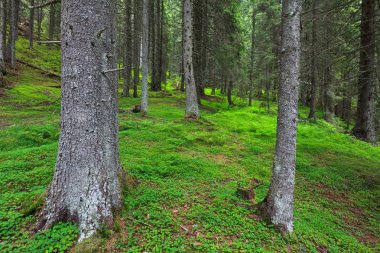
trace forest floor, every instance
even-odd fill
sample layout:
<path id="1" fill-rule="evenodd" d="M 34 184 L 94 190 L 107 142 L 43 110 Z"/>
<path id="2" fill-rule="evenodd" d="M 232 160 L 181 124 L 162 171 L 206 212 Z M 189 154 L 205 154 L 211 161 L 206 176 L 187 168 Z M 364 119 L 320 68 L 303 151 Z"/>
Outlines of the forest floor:
<path id="1" fill-rule="evenodd" d="M 62 223 L 51 229 L 31 235 L 30 231 L 44 200 L 44 194 L 53 174 L 59 135 L 60 87 L 59 81 L 44 74 L 40 71 L 20 64 L 16 72 L 11 72 L 6 78 L 14 84 L 0 94 L 0 252 L 144 252 L 380 252 L 380 147 L 374 147 L 354 139 L 339 124 L 331 125 L 322 120 L 307 122 L 307 108 L 301 108 L 298 135 L 297 167 L 294 214 L 295 231 L 291 236 L 283 237 L 258 217 L 254 204 L 262 200 L 268 190 L 275 144 L 276 114 L 275 103 L 269 114 L 263 102 L 258 101 L 250 108 L 238 105 L 240 101 L 236 98 L 237 107 L 228 107 L 223 97 L 210 97 L 202 100 L 202 119 L 198 121 L 184 120 L 184 94 L 174 90 L 170 82 L 167 92 L 150 93 L 149 116 L 143 119 L 139 114 L 128 113 L 128 109 L 139 103 L 139 98 L 120 98 L 120 155 L 123 167 L 128 175 L 128 186 L 124 194 L 124 207 L 113 228 L 102 228 L 95 238 L 75 246 L 78 231 L 74 225 Z M 56 73 L 59 68 L 59 52 L 53 49 L 50 54 L 41 55 L 38 50 L 47 51 L 45 47 L 36 45 L 36 51 L 28 52 L 25 40 L 18 42 L 19 58 Z M 238 187 L 247 187 L 253 178 L 263 183 L 256 188 L 254 200 L 246 200 L 236 194 Z"/>

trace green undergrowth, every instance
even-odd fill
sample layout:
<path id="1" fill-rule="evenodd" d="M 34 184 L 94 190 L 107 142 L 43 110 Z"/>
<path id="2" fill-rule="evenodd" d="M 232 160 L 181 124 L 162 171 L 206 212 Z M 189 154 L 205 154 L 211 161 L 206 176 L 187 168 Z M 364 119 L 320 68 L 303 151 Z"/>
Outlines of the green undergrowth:
<path id="1" fill-rule="evenodd" d="M 53 174 L 59 135 L 59 83 L 36 70 L 20 65 L 20 70 L 6 77 L 14 83 L 6 92 L 0 103 L 0 252 L 63 252 L 70 248 L 74 252 L 286 252 L 378 252 L 380 233 L 380 148 L 355 140 L 344 132 L 339 125 L 334 126 L 323 121 L 311 122 L 306 120 L 307 108 L 301 108 L 298 134 L 297 177 L 295 196 L 295 233 L 284 238 L 269 225 L 260 220 L 252 201 L 242 199 L 235 194 L 239 185 L 249 185 L 249 181 L 254 178 L 262 183 L 255 191 L 255 203 L 262 201 L 269 187 L 276 134 L 276 109 L 273 103 L 269 114 L 265 104 L 257 100 L 251 109 L 240 104 L 230 108 L 222 97 L 210 97 L 202 101 L 202 119 L 195 121 L 184 119 L 184 94 L 171 88 L 174 83 L 168 83 L 169 92 L 150 93 L 148 117 L 144 118 L 137 114 L 128 113 L 128 109 L 139 103 L 139 98 L 120 98 L 120 158 L 128 176 L 128 184 L 124 196 L 124 208 L 117 218 L 113 228 L 101 228 L 97 237 L 72 248 L 77 238 L 77 229 L 74 225 L 61 223 L 48 230 L 31 235 L 32 227 L 42 206 L 45 192 Z"/>

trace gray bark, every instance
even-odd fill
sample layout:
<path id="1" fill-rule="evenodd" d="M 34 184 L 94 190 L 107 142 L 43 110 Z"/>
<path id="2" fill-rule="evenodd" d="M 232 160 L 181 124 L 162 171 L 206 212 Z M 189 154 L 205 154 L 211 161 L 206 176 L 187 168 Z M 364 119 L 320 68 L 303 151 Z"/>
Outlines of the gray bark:
<path id="1" fill-rule="evenodd" d="M 362 140 L 372 143 L 376 143 L 375 124 L 375 110 L 374 105 L 375 96 L 374 92 L 375 86 L 375 71 L 376 67 L 375 62 L 376 62 L 375 49 L 376 44 L 375 21 L 376 0 L 363 0 L 362 3 L 361 37 L 360 63 L 359 80 L 359 93 L 356 124 L 353 131 L 353 132 L 356 137 Z"/>
<path id="2" fill-rule="evenodd" d="M 149 54 L 148 56 L 149 50 L 149 14 L 150 0 L 143 0 L 143 15 L 142 38 L 142 90 L 141 107 L 141 111 L 144 116 L 148 113 L 148 86 L 149 64 Z"/>
<path id="3" fill-rule="evenodd" d="M 62 74 L 61 130 L 58 153 L 54 177 L 48 193 L 45 206 L 40 217 L 39 228 L 47 228 L 60 221 L 70 221 L 78 223 L 80 231 L 79 241 L 92 236 L 102 224 L 109 225 L 113 224 L 113 213 L 121 204 L 120 178 L 122 174 L 119 159 L 117 109 L 117 72 L 104 73 L 104 71 L 116 68 L 115 43 L 115 30 L 113 18 L 116 12 L 115 0 L 64 0 L 62 6 Z"/>
<path id="4" fill-rule="evenodd" d="M 289 0 L 283 1 L 282 20 L 281 63 L 280 68 L 280 79 L 278 111 L 277 136 L 272 178 L 268 194 L 263 204 L 264 215 L 268 217 L 273 224 L 283 233 L 291 233 L 293 230 L 293 196 L 295 180 L 296 146 L 296 139 L 298 111 L 299 76 L 300 54 L 300 26 L 301 0 Z"/>
<path id="5" fill-rule="evenodd" d="M 192 23 L 192 5 L 191 0 L 184 0 L 184 7 L 183 5 L 184 11 L 184 67 L 186 90 L 186 117 L 191 118 L 200 118 L 199 105 L 198 107 L 197 92 L 194 77 L 194 72 L 192 59 L 193 55 L 193 51 L 192 30 L 193 32 Z"/>

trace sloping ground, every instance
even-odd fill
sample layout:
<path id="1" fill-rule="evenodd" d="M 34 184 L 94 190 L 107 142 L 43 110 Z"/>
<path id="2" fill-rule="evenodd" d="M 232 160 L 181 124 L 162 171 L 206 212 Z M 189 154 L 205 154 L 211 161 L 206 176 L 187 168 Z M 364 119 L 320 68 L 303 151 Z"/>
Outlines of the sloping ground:
<path id="1" fill-rule="evenodd" d="M 242 199 L 236 195 L 237 186 L 247 186 L 253 177 L 264 183 L 256 189 L 256 202 L 262 200 L 268 189 L 274 150 L 276 117 L 274 113 L 269 114 L 257 103 L 251 108 L 238 107 L 229 109 L 225 103 L 217 100 L 203 100 L 203 118 L 198 122 L 184 120 L 184 95 L 176 91 L 169 97 L 166 93 L 150 94 L 150 113 L 147 119 L 125 111 L 140 101 L 136 98 L 120 98 L 120 153 L 123 166 L 128 174 L 128 188 L 125 192 L 124 207 L 113 229 L 102 228 L 97 237 L 72 248 L 77 234 L 75 226 L 68 224 L 59 224 L 52 229 L 30 236 L 29 231 L 42 204 L 45 191 L 53 175 L 59 130 L 59 84 L 39 71 L 20 65 L 20 71 L 7 77 L 15 83 L 12 88 L 5 91 L 6 96 L 0 101 L 0 252 L 57 252 L 69 249 L 73 252 L 94 252 L 98 251 L 117 252 L 247 252 L 376 252 L 380 250 L 380 148 L 370 146 L 340 132 L 334 127 L 320 120 L 316 123 L 300 122 L 297 162 L 297 182 L 295 196 L 295 233 L 291 236 L 284 238 L 258 218 L 252 202 Z M 301 109 L 301 119 L 306 118 L 306 109 Z"/>

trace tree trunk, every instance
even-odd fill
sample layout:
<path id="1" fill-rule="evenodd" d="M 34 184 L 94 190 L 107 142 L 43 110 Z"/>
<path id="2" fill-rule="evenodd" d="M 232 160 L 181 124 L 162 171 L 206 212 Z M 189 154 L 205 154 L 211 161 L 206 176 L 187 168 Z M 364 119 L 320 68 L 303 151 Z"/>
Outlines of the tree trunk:
<path id="1" fill-rule="evenodd" d="M 32 49 L 33 47 L 34 31 L 34 8 L 31 8 L 30 11 L 29 28 L 29 48 Z M 33 6 L 34 6 L 34 0 L 30 0 L 30 5 Z"/>
<path id="2" fill-rule="evenodd" d="M 4 60 L 5 54 L 5 34 L 6 30 L 5 28 L 6 14 L 5 7 L 6 9 L 5 2 L 6 1 L 1 1 L 0 4 L 0 86 L 3 86 L 2 83 L 3 74 L 5 74 L 5 58 Z"/>
<path id="3" fill-rule="evenodd" d="M 375 20 L 376 0 L 362 0 L 362 16 L 360 32 L 361 32 L 361 40 L 359 81 L 359 92 L 357 114 L 356 124 L 353 130 L 353 134 L 360 139 L 374 144 L 376 141 L 374 118 L 375 113 L 374 110 L 374 103 L 375 65 L 375 48 L 376 44 L 375 31 Z"/>
<path id="4" fill-rule="evenodd" d="M 184 0 L 183 9 L 184 7 L 184 68 L 186 88 L 186 113 L 185 117 L 190 118 L 199 118 L 200 116 L 199 108 L 198 103 L 197 94 L 194 77 L 193 60 L 193 44 L 192 37 L 193 30 L 192 23 L 192 5 L 191 0 Z"/>
<path id="5" fill-rule="evenodd" d="M 64 0 L 62 6 L 62 85 L 61 130 L 58 153 L 54 177 L 50 187 L 44 208 L 40 215 L 39 228 L 47 228 L 61 221 L 70 221 L 78 224 L 80 231 L 79 242 L 93 235 L 100 226 L 113 224 L 113 211 L 121 205 L 121 198 L 120 179 L 122 172 L 119 160 L 117 111 L 117 91 L 116 72 L 103 73 L 116 67 L 115 46 L 115 31 L 113 18 L 116 13 L 115 1 L 111 0 Z"/>
<path id="6" fill-rule="evenodd" d="M 227 85 L 227 98 L 229 106 L 234 106 L 233 99 L 232 101 L 232 96 L 233 82 L 231 81 L 229 81 Z"/>
<path id="7" fill-rule="evenodd" d="M 143 14 L 142 37 L 142 90 L 141 107 L 141 111 L 144 116 L 148 113 L 148 87 L 149 65 L 149 54 L 148 56 L 149 50 L 149 17 L 150 1 L 148 0 L 143 0 Z"/>
<path id="8" fill-rule="evenodd" d="M 317 94 L 316 71 L 316 42 L 317 38 L 316 23 L 316 4 L 317 0 L 313 0 L 312 11 L 312 33 L 311 44 L 312 42 L 311 49 L 311 67 L 310 65 L 311 72 L 310 76 L 311 80 L 311 97 L 310 110 L 308 118 L 314 120 L 315 122 L 316 118 L 316 114 Z"/>
<path id="9" fill-rule="evenodd" d="M 55 4 L 51 4 L 50 6 L 49 15 L 49 41 L 53 41 L 54 40 L 55 28 L 55 21 L 56 17 L 55 16 L 56 10 L 56 6 Z M 54 44 L 49 44 L 49 49 L 52 49 L 53 45 Z"/>
<path id="10" fill-rule="evenodd" d="M 183 92 L 185 92 L 185 82 L 184 65 L 184 58 L 185 54 L 184 47 L 184 42 L 185 36 L 184 31 L 186 30 L 182 29 L 182 38 L 181 42 L 182 50 L 181 67 L 181 83 L 180 90 Z M 182 26 L 184 29 L 184 5 L 183 7 L 184 2 L 182 2 Z"/>
<path id="11" fill-rule="evenodd" d="M 249 100 L 248 105 L 251 106 L 252 106 L 253 94 L 253 86 L 254 86 L 253 82 L 254 68 L 254 55 L 255 49 L 254 51 L 255 43 L 255 36 L 256 18 L 256 14 L 254 10 L 253 9 L 252 18 L 252 25 L 251 50 L 250 54 L 251 53 L 249 79 Z"/>
<path id="12" fill-rule="evenodd" d="M 132 33 L 132 9 L 131 11 L 132 5 L 132 1 L 130 0 L 126 0 L 125 3 L 125 9 L 126 13 L 125 18 L 125 39 L 124 64 L 125 68 L 124 71 L 124 83 L 123 94 L 121 94 L 125 97 L 129 97 L 130 95 L 131 80 L 132 66 L 132 40 L 133 42 Z"/>
<path id="13" fill-rule="evenodd" d="M 295 180 L 296 142 L 298 111 L 299 74 L 300 56 L 300 31 L 301 0 L 289 0 L 283 1 L 282 20 L 282 31 L 280 77 L 278 113 L 277 134 L 275 154 L 272 177 L 269 192 L 262 206 L 263 214 L 283 233 L 291 233 L 293 230 L 293 196 Z"/>
<path id="14" fill-rule="evenodd" d="M 41 37 L 42 23 L 43 14 L 43 10 L 44 9 L 41 8 L 37 9 L 38 14 L 37 15 L 37 40 L 40 41 L 41 41 Z M 40 1 L 37 2 L 40 3 Z"/>
<path id="15" fill-rule="evenodd" d="M 17 39 L 18 33 L 18 20 L 19 12 L 20 0 L 12 0 L 14 1 L 10 1 L 10 29 L 7 47 L 6 50 L 6 60 L 11 63 L 10 64 L 13 69 L 16 69 L 16 53 L 15 44 Z"/>
<path id="16" fill-rule="evenodd" d="M 134 29 L 133 33 L 134 37 L 133 44 L 134 50 L 133 48 L 134 53 L 133 66 L 134 73 L 133 90 L 133 97 L 138 97 L 138 89 L 140 61 L 141 36 L 141 17 L 140 19 L 141 13 L 139 12 L 140 8 L 140 1 L 138 0 L 134 0 L 134 16 L 133 20 L 134 22 L 133 29 Z"/>

